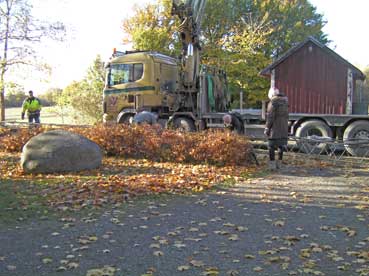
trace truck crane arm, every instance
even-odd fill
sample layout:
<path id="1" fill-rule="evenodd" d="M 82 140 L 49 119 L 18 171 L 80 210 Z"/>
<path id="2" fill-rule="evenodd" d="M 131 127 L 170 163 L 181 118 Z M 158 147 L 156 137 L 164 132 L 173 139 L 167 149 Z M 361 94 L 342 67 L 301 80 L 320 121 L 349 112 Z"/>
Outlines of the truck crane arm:
<path id="1" fill-rule="evenodd" d="M 199 36 L 201 25 L 203 15 L 206 1 L 204 0 L 188 0 L 184 1 L 174 0 L 172 2 L 172 15 L 177 15 L 181 21 L 181 23 L 178 30 L 180 31 L 181 38 L 183 45 L 183 49 L 186 54 L 188 50 L 188 46 L 192 44 L 193 48 L 194 47 L 200 48 L 199 41 Z"/>
<path id="2" fill-rule="evenodd" d="M 184 67 L 184 82 L 186 86 L 193 86 L 196 81 L 199 71 L 200 52 L 201 48 L 199 40 L 202 19 L 204 12 L 206 0 L 172 0 L 172 15 L 176 16 L 180 19 L 181 23 L 178 30 L 180 32 L 180 36 L 182 43 L 182 63 Z"/>

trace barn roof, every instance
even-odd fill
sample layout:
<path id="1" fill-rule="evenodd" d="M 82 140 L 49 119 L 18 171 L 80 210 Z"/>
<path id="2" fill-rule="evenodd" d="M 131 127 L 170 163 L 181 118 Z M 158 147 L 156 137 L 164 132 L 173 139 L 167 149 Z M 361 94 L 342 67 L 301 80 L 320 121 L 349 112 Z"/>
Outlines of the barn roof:
<path id="1" fill-rule="evenodd" d="M 358 79 L 364 80 L 365 79 L 365 75 L 357 68 L 339 55 L 335 52 L 314 38 L 310 36 L 304 41 L 297 45 L 293 47 L 267 67 L 260 72 L 261 75 L 266 76 L 270 75 L 272 70 L 285 60 L 296 52 L 308 43 L 310 42 L 314 44 L 328 54 L 332 55 L 333 57 L 353 70 L 354 75 Z"/>

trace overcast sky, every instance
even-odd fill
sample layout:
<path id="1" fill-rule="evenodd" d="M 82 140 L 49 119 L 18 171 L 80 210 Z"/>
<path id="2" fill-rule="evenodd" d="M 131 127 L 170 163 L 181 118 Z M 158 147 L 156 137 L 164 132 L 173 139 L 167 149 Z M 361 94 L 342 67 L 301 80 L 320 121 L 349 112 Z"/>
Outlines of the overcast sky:
<path id="1" fill-rule="evenodd" d="M 324 18 L 328 21 L 323 31 L 328 34 L 330 40 L 332 40 L 330 47 L 347 60 L 361 69 L 364 67 L 369 66 L 369 37 L 367 33 L 368 22 L 369 0 L 309 0 L 313 5 L 317 7 L 318 12 L 324 15 Z"/>
<path id="2" fill-rule="evenodd" d="M 26 90 L 33 89 L 40 94 L 50 87 L 58 87 L 63 88 L 74 80 L 80 80 L 85 74 L 88 67 L 99 53 L 103 59 L 107 59 L 111 54 L 113 48 L 122 49 L 121 39 L 123 34 L 121 27 L 122 19 L 130 15 L 134 4 L 140 5 L 154 0 L 137 0 L 133 1 L 123 0 L 106 0 L 102 1 L 80 0 L 32 0 L 35 16 L 55 21 L 59 20 L 65 23 L 69 29 L 67 41 L 63 43 L 52 42 L 43 44 L 40 50 L 45 60 L 51 65 L 53 70 L 48 82 L 43 82 L 39 80 L 37 75 L 29 74 L 23 81 Z M 348 61 L 361 68 L 369 65 L 369 36 L 364 32 L 367 28 L 366 15 L 369 10 L 369 0 L 309 0 L 317 8 L 319 13 L 323 13 L 325 18 L 328 22 L 324 30 L 332 41 L 330 47 Z"/>

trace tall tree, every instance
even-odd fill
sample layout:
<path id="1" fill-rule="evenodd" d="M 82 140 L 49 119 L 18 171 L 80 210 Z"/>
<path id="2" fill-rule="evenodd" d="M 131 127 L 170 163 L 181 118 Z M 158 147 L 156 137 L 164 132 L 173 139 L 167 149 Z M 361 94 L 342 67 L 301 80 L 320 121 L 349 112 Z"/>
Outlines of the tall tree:
<path id="1" fill-rule="evenodd" d="M 8 107 L 21 107 L 25 96 L 24 93 L 24 87 L 20 85 L 13 82 L 8 82 L 7 81 L 6 86 L 7 93 L 5 97 L 5 102 Z"/>
<path id="2" fill-rule="evenodd" d="M 268 46 L 268 39 L 273 31 L 273 29 L 269 21 L 268 15 L 261 15 L 253 11 L 253 1 L 237 0 L 225 1 L 227 0 L 209 0 L 203 24 L 204 50 L 203 59 L 205 63 L 224 68 L 227 72 L 229 83 L 229 87 L 234 97 L 234 106 L 238 106 L 239 102 L 239 92 L 246 92 L 246 105 L 248 100 L 255 104 L 262 95 L 268 83 L 263 79 L 259 75 L 260 70 L 267 66 L 270 61 L 269 57 L 264 54 L 263 49 Z M 218 18 L 222 18 L 221 22 Z"/>
<path id="3" fill-rule="evenodd" d="M 15 65 L 30 65 L 35 64 L 35 52 L 33 48 L 34 44 L 42 41 L 43 38 L 62 39 L 65 29 L 64 25 L 59 22 L 54 23 L 44 22 L 32 16 L 32 6 L 29 0 L 0 0 L 0 40 L 2 51 L 0 55 L 1 62 L 0 63 L 0 121 L 5 120 L 5 104 L 4 100 L 5 90 L 6 74 L 9 68 Z"/>
<path id="4" fill-rule="evenodd" d="M 46 92 L 41 95 L 39 95 L 39 99 L 41 99 L 42 103 L 44 106 L 49 105 L 54 105 L 56 104 L 58 99 L 61 95 L 63 90 L 60 88 L 49 88 Z"/>
<path id="5" fill-rule="evenodd" d="M 81 121 L 88 123 L 94 123 L 102 120 L 102 93 L 105 81 L 105 73 L 104 64 L 100 56 L 97 56 L 90 67 L 88 68 L 86 76 L 82 81 L 75 81 L 65 88 L 62 94 L 62 99 L 59 99 L 59 104 L 71 106 L 75 112 L 76 117 Z"/>
<path id="6" fill-rule="evenodd" d="M 252 9 L 254 14 L 264 17 L 267 16 L 273 30 L 268 39 L 269 43 L 267 47 L 264 50 L 266 55 L 274 58 L 278 57 L 292 47 L 306 39 L 308 36 L 312 36 L 323 44 L 327 44 L 329 41 L 326 34 L 321 30 L 327 22 L 323 19 L 323 15 L 318 13 L 315 7 L 307 0 L 255 0 L 252 5 Z"/>
<path id="7" fill-rule="evenodd" d="M 269 82 L 259 76 L 259 72 L 276 58 L 293 46 L 301 42 L 309 36 L 313 36 L 325 45 L 328 41 L 327 36 L 321 31 L 325 23 L 324 19 L 307 0 L 207 0 L 205 12 L 202 24 L 201 42 L 203 47 L 202 62 L 208 65 L 213 65 L 225 68 L 228 74 L 231 91 L 237 93 L 241 90 L 246 91 L 251 104 L 255 106 L 261 99 L 265 97 Z M 157 4 L 153 4 L 137 9 L 135 14 L 124 22 L 124 30 L 131 38 L 136 48 L 148 50 L 157 50 L 167 53 L 173 52 L 168 50 L 175 46 L 179 49 L 176 20 L 171 17 L 169 0 L 159 0 Z"/>
<path id="8" fill-rule="evenodd" d="M 134 8 L 134 16 L 124 19 L 123 24 L 123 30 L 126 36 L 123 40 L 126 42 L 133 42 L 133 48 L 137 50 L 146 50 L 159 51 L 168 54 L 173 54 L 178 47 L 178 40 L 176 37 L 176 19 L 171 16 L 171 0 L 159 0 L 157 4 L 149 4 L 141 7 L 137 5 Z"/>
<path id="9" fill-rule="evenodd" d="M 204 62 L 213 63 L 226 69 L 229 78 L 230 88 L 237 100 L 240 91 L 246 92 L 246 98 L 252 106 L 259 106 L 262 99 L 266 98 L 266 92 L 270 83 L 260 76 L 259 72 L 279 56 L 298 43 L 304 40 L 309 36 L 313 36 L 325 45 L 328 41 L 327 36 L 321 31 L 325 23 L 322 17 L 307 0 L 208 0 L 203 24 Z"/>

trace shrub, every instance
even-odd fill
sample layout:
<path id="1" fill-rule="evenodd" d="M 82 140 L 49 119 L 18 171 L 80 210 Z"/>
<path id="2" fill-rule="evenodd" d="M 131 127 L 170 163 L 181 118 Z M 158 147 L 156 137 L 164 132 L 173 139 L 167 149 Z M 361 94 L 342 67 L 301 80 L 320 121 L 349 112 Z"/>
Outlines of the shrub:
<path id="1" fill-rule="evenodd" d="M 171 130 L 164 130 L 156 126 L 138 126 L 116 125 L 103 125 L 102 124 L 86 128 L 78 127 L 62 128 L 80 134 L 90 139 L 102 147 L 107 155 L 111 155 L 128 158 L 144 158 L 156 161 L 185 162 L 190 163 L 206 163 L 220 165 L 246 165 L 251 162 L 252 146 L 246 137 L 231 133 L 225 130 L 211 131 L 206 131 L 198 133 L 187 133 Z M 37 128 L 12 130 L 10 129 L 0 130 L 0 149 L 11 152 L 20 152 L 24 144 L 33 136 L 45 131 L 50 130 L 50 128 L 41 127 Z"/>

